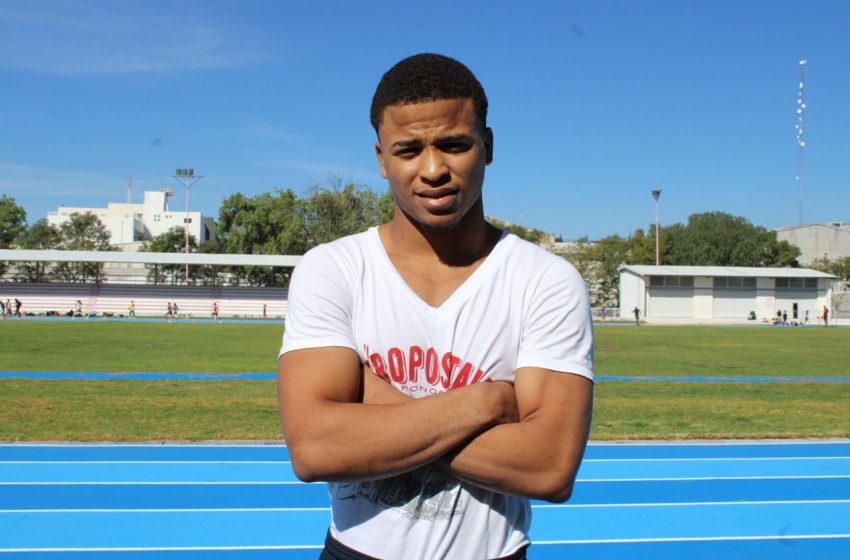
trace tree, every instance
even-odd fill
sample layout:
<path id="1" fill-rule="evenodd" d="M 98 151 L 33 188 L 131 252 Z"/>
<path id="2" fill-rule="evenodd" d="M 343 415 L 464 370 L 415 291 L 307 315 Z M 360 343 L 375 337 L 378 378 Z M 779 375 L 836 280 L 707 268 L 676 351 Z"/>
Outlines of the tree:
<path id="1" fill-rule="evenodd" d="M 669 245 L 662 260 L 663 264 L 706 266 L 799 266 L 796 260 L 800 253 L 798 249 L 784 241 L 777 241 L 775 232 L 753 225 L 745 218 L 721 212 L 709 212 L 690 215 L 686 226 L 668 230 L 662 233 L 662 239 L 669 238 Z"/>
<path id="2" fill-rule="evenodd" d="M 850 257 L 841 257 L 832 260 L 826 257 L 818 258 L 812 261 L 809 266 L 814 269 L 817 270 L 838 276 L 845 283 L 850 281 Z"/>
<path id="3" fill-rule="evenodd" d="M 9 248 L 13 242 L 26 228 L 26 221 L 27 215 L 25 210 L 15 202 L 14 198 L 2 194 L 0 197 L 0 248 Z"/>
<path id="4" fill-rule="evenodd" d="M 226 198 L 220 209 L 218 228 L 221 245 L 225 253 L 248 254 L 302 254 L 314 246 L 351 234 L 360 232 L 390 219 L 393 206 L 391 194 L 379 195 L 352 183 L 342 186 L 338 178 L 331 178 L 329 187 L 312 186 L 306 198 L 300 198 L 290 189 L 278 189 L 271 193 L 263 193 L 252 198 L 237 193 Z M 290 271 L 284 268 L 268 267 L 237 267 L 232 271 L 238 281 L 251 285 L 284 285 L 288 280 Z"/>
<path id="5" fill-rule="evenodd" d="M 141 245 L 140 251 L 145 252 L 174 253 L 184 253 L 186 248 L 185 228 L 177 226 Z M 168 283 L 173 284 L 180 284 L 184 280 L 185 270 L 185 264 L 155 264 L 146 266 L 148 269 L 148 279 L 156 284 Z M 189 252 L 196 252 L 198 247 L 195 236 L 189 235 Z M 190 279 L 195 277 L 192 273 L 194 266 L 190 268 Z"/>
<path id="6" fill-rule="evenodd" d="M 17 205 L 14 199 L 4 194 L 0 195 L 0 249 L 4 249 L 10 247 L 15 239 L 26 229 L 26 212 L 21 206 Z M 5 273 L 7 266 L 6 261 L 0 261 L 0 277 Z"/>
<path id="7" fill-rule="evenodd" d="M 540 230 L 510 223 L 493 217 L 487 217 L 487 221 L 496 227 L 507 231 L 523 239 L 536 244 L 546 243 L 555 241 L 555 237 Z"/>
<path id="8" fill-rule="evenodd" d="M 97 216 L 90 212 L 71 214 L 70 219 L 62 224 L 59 229 L 60 240 L 58 249 L 66 250 L 89 251 L 111 251 L 115 249 L 109 245 L 109 232 Z M 59 262 L 53 272 L 54 276 L 65 282 L 84 283 L 92 281 L 99 282 L 103 279 L 104 263 L 82 262 Z"/>
<path id="9" fill-rule="evenodd" d="M 16 243 L 21 249 L 36 250 L 46 250 L 55 249 L 60 246 L 60 231 L 54 226 L 43 219 L 37 222 L 24 231 L 17 239 Z M 17 264 L 16 268 L 26 282 L 42 282 L 49 281 L 49 273 L 50 263 L 35 261 L 33 262 L 21 262 Z"/>

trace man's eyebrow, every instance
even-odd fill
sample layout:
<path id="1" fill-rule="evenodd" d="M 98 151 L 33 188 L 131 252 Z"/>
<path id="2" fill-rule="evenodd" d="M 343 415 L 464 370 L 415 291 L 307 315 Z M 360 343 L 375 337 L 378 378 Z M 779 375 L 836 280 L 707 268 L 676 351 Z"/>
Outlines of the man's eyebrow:
<path id="1" fill-rule="evenodd" d="M 395 142 L 391 145 L 391 148 L 402 148 L 417 147 L 422 145 L 422 142 L 419 140 L 412 139 L 408 140 L 399 140 Z"/>
<path id="2" fill-rule="evenodd" d="M 456 134 L 453 134 L 441 137 L 435 141 L 439 143 L 450 142 L 456 142 L 460 141 L 465 142 L 473 141 L 473 135 L 467 134 L 460 133 Z"/>

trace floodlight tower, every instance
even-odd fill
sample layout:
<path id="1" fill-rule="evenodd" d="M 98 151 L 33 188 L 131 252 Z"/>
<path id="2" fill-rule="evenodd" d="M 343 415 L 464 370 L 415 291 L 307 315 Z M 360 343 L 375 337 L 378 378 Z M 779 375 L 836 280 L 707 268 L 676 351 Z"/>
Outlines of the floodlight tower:
<path id="1" fill-rule="evenodd" d="M 660 195 L 662 191 L 657 188 L 650 191 L 655 201 L 656 219 L 656 233 L 655 237 L 656 247 L 656 266 L 660 266 L 660 225 L 659 202 Z"/>
<path id="2" fill-rule="evenodd" d="M 797 110 L 798 120 L 795 126 L 797 130 L 797 140 L 799 152 L 798 159 L 798 173 L 796 178 L 799 186 L 799 224 L 803 225 L 803 196 L 804 174 L 804 150 L 805 146 L 804 133 L 804 112 L 806 108 L 806 104 L 804 98 L 804 70 L 807 63 L 807 59 L 800 59 L 799 64 L 799 91 L 797 103 Z"/>
<path id="3" fill-rule="evenodd" d="M 178 168 L 174 177 L 184 188 L 186 192 L 186 214 L 184 220 L 185 246 L 185 251 L 187 258 L 185 265 L 185 274 L 184 279 L 186 284 L 189 285 L 189 266 L 188 262 L 189 246 L 189 225 L 190 221 L 189 214 L 190 192 L 191 187 L 203 177 L 194 175 L 194 169 L 190 168 Z"/>

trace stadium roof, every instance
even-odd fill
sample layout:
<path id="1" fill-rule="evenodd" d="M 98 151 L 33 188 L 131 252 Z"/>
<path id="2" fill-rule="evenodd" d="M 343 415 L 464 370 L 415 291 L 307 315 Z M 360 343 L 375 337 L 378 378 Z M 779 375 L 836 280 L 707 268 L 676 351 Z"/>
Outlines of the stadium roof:
<path id="1" fill-rule="evenodd" d="M 621 265 L 618 270 L 622 271 L 626 270 L 642 277 L 647 276 L 692 276 L 715 277 L 750 277 L 773 278 L 837 278 L 837 276 L 816 270 L 804 268 L 733 267 L 719 266 L 681 266 L 663 265 L 659 266 L 649 265 Z"/>
<path id="2" fill-rule="evenodd" d="M 302 257 L 290 255 L 249 255 L 194 253 L 125 252 L 115 251 L 85 251 L 39 250 L 0 249 L 0 261 L 59 262 L 92 262 L 115 263 L 174 264 L 233 266 L 255 266 L 294 267 Z"/>

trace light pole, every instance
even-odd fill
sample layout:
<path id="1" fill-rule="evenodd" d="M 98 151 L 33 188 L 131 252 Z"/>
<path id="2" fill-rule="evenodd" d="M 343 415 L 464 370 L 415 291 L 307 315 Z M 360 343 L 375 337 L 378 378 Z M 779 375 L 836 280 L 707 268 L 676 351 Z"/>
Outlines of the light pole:
<path id="1" fill-rule="evenodd" d="M 186 193 L 186 214 L 184 219 L 185 251 L 187 258 L 185 265 L 185 272 L 184 279 L 186 284 L 189 285 L 189 265 L 188 261 L 189 247 L 189 228 L 190 220 L 189 216 L 190 190 L 193 185 L 203 177 L 201 176 L 195 176 L 193 168 L 177 168 L 175 177 L 185 189 Z"/>
<path id="2" fill-rule="evenodd" d="M 807 59 L 800 59 L 799 64 L 799 93 L 797 103 L 797 109 L 798 121 L 795 127 L 797 130 L 797 142 L 799 147 L 797 180 L 799 188 L 799 225 L 803 225 L 803 196 L 804 174 L 804 150 L 805 146 L 804 131 L 804 112 L 806 108 L 806 104 L 804 98 L 804 70 L 807 63 Z"/>
<path id="3" fill-rule="evenodd" d="M 656 233 L 655 237 L 656 247 L 656 266 L 660 266 L 660 225 L 659 204 L 659 200 L 662 190 L 657 188 L 650 191 L 655 201 L 656 219 Z"/>

